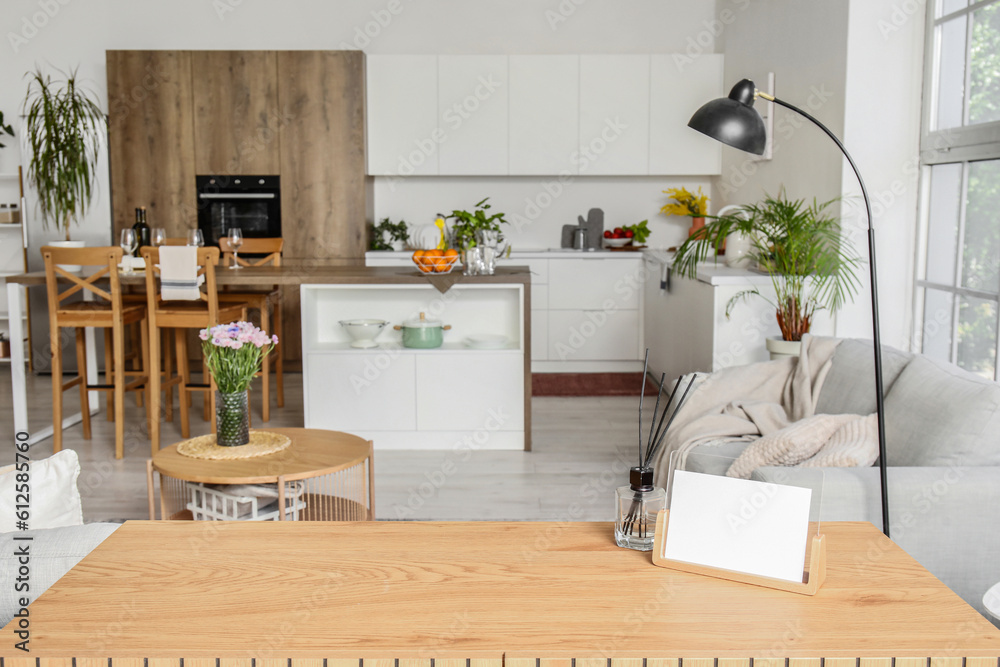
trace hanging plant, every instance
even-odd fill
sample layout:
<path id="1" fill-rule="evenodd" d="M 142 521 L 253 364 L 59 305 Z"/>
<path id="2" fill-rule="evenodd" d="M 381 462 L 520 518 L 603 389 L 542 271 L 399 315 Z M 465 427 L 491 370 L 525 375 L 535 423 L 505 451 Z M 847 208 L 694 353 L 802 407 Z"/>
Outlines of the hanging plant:
<path id="1" fill-rule="evenodd" d="M 96 168 L 107 123 L 94 94 L 79 88 L 76 70 L 64 75 L 65 81 L 56 81 L 37 70 L 30 75 L 27 97 L 24 104 L 25 116 L 25 131 L 30 153 L 27 175 L 29 184 L 36 189 L 44 228 L 55 225 L 69 242 L 71 223 L 80 221 L 90 204 L 97 178 Z"/>

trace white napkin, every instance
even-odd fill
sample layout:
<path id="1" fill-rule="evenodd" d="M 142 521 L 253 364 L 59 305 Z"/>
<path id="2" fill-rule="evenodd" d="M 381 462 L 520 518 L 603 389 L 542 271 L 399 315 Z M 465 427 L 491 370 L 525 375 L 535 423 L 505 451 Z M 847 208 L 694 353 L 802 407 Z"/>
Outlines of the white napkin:
<path id="1" fill-rule="evenodd" d="M 199 300 L 201 295 L 198 286 L 197 246 L 163 246 L 159 248 L 160 262 L 160 272 L 161 298 L 166 301 L 177 300 Z"/>

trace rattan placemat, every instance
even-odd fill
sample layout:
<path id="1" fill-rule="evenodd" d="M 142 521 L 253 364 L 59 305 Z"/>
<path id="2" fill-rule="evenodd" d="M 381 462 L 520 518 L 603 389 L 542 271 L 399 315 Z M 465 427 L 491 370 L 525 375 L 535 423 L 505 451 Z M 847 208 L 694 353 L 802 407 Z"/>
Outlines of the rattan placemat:
<path id="1" fill-rule="evenodd" d="M 281 434 L 264 431 L 250 430 L 249 435 L 250 443 L 239 446 L 220 446 L 216 444 L 216 434 L 210 434 L 186 440 L 178 444 L 177 450 L 179 454 L 193 458 L 212 460 L 232 460 L 245 459 L 263 456 L 281 451 L 291 445 L 290 437 Z"/>

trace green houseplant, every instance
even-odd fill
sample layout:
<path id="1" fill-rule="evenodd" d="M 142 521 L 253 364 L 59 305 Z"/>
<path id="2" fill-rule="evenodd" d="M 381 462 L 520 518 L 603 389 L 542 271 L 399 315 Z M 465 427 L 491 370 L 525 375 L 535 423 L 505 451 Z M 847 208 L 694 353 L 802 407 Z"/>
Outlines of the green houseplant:
<path id="1" fill-rule="evenodd" d="M 455 221 L 451 227 L 452 243 L 455 248 L 461 251 L 477 245 L 476 232 L 483 231 L 498 232 L 500 240 L 504 239 L 500 224 L 507 224 L 503 213 L 494 213 L 487 215 L 487 211 L 492 207 L 487 203 L 489 198 L 485 198 L 476 204 L 474 213 L 463 210 L 453 210 L 448 217 Z"/>
<path id="2" fill-rule="evenodd" d="M 750 258 L 770 277 L 776 296 L 774 301 L 763 295 L 756 287 L 738 292 L 726 305 L 727 318 L 736 304 L 753 296 L 765 299 L 775 307 L 777 320 L 785 341 L 798 341 L 809 331 L 814 313 L 819 309 L 838 310 L 858 291 L 860 284 L 855 272 L 861 261 L 841 241 L 839 219 L 829 214 L 828 210 L 835 200 L 807 205 L 804 200 L 789 201 L 782 190 L 776 198 L 766 194 L 762 202 L 745 206 L 734 214 L 714 218 L 685 241 L 678 249 L 673 266 L 682 275 L 695 278 L 698 263 L 705 261 L 711 251 L 719 249 L 730 232 L 741 232 L 751 240 Z"/>
<path id="3" fill-rule="evenodd" d="M 405 248 L 405 244 L 409 241 L 409 230 L 407 224 L 403 219 L 394 224 L 388 217 L 383 219 L 378 223 L 372 226 L 372 230 L 370 246 L 370 250 L 401 250 Z"/>
<path id="4" fill-rule="evenodd" d="M 70 241 L 70 225 L 84 215 L 91 201 L 97 177 L 96 169 L 106 128 L 106 118 L 97 103 L 95 95 L 80 88 L 75 70 L 64 75 L 65 81 L 54 80 L 37 69 L 30 76 L 27 97 L 24 104 L 25 116 L 25 133 L 30 151 L 27 175 L 30 184 L 36 189 L 44 227 L 54 225 Z"/>

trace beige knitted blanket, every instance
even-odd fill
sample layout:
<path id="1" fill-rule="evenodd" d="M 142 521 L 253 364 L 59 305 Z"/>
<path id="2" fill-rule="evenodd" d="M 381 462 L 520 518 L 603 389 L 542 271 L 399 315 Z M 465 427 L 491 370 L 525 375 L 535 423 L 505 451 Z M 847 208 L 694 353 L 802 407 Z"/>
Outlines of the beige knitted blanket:
<path id="1" fill-rule="evenodd" d="M 666 486 L 672 456 L 676 455 L 682 468 L 688 453 L 697 446 L 736 441 L 752 442 L 759 436 L 772 434 L 813 415 L 820 391 L 840 339 L 807 335 L 803 337 L 801 356 L 727 368 L 708 375 L 699 374 L 686 401 L 679 411 L 653 464 L 656 484 Z"/>
<path id="2" fill-rule="evenodd" d="M 756 468 L 766 466 L 851 467 L 871 466 L 878 456 L 877 415 L 864 416 L 848 414 L 831 415 L 821 414 L 804 419 L 778 431 L 761 437 L 748 446 L 729 468 L 726 476 L 749 479 Z"/>

